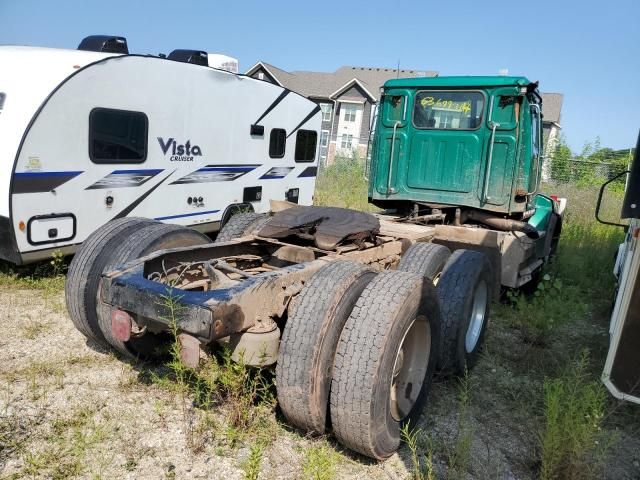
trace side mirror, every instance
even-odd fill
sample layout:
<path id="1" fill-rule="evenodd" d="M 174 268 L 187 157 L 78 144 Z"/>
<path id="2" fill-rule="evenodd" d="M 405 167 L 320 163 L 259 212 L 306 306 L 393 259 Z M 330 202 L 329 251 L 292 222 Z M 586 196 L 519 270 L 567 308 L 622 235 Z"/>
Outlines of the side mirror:
<path id="1" fill-rule="evenodd" d="M 600 218 L 600 211 L 604 192 L 607 186 L 624 175 L 626 175 L 631 172 L 627 170 L 622 172 L 610 179 L 606 182 L 602 184 L 600 188 L 595 211 L 595 217 L 597 221 L 603 224 L 608 225 L 626 228 L 628 227 L 628 225 L 619 223 L 615 223 L 604 220 Z"/>
<path id="2" fill-rule="evenodd" d="M 622 210 L 622 218 L 640 218 L 640 133 L 639 133 L 636 145 L 634 158 L 631 166 L 624 200 Z"/>

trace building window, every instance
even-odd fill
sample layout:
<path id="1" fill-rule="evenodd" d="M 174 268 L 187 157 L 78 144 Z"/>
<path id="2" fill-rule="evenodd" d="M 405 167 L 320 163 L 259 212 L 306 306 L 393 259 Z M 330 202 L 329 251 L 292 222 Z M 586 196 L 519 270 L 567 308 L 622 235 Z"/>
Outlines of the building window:
<path id="1" fill-rule="evenodd" d="M 329 143 L 329 137 L 330 133 L 329 130 L 322 130 L 321 132 L 320 145 L 323 147 L 327 147 Z"/>
<path id="2" fill-rule="evenodd" d="M 344 149 L 351 149 L 352 147 L 353 139 L 353 135 L 351 134 L 343 134 L 341 137 L 341 148 Z"/>
<path id="3" fill-rule="evenodd" d="M 260 80 L 264 80 L 264 74 L 261 70 L 259 73 L 258 71 L 258 79 Z"/>
<path id="4" fill-rule="evenodd" d="M 332 113 L 332 104 L 326 103 L 321 103 L 320 106 L 322 113 L 322 121 L 325 122 L 329 122 L 331 121 Z"/>
<path id="5" fill-rule="evenodd" d="M 344 116 L 343 118 L 345 122 L 355 122 L 356 120 L 357 105 L 346 104 L 342 106 L 342 107 L 344 111 Z"/>
<path id="6" fill-rule="evenodd" d="M 280 158 L 284 157 L 285 152 L 286 138 L 286 130 L 278 128 L 273 128 L 270 133 L 269 152 L 269 156 L 272 158 Z"/>
<path id="7" fill-rule="evenodd" d="M 296 137 L 296 143 L 294 160 L 297 162 L 311 162 L 315 159 L 315 155 L 317 143 L 317 132 L 309 130 L 298 130 Z"/>
<path id="8" fill-rule="evenodd" d="M 141 163 L 145 161 L 147 154 L 148 118 L 144 113 L 140 112 L 99 108 L 94 108 L 89 115 L 89 157 L 95 163 Z"/>

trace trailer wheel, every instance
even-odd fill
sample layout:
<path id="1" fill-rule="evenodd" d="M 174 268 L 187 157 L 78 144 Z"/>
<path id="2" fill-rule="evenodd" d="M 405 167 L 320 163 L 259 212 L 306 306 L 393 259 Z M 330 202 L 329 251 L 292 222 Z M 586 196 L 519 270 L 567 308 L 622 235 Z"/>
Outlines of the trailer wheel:
<path id="1" fill-rule="evenodd" d="M 207 236 L 193 229 L 178 225 L 156 222 L 145 225 L 122 240 L 112 251 L 112 255 L 104 270 L 106 271 L 119 265 L 136 259 L 162 249 L 200 245 L 211 242 Z M 133 335 L 129 341 L 123 342 L 115 337 L 112 330 L 111 307 L 99 301 L 97 301 L 97 315 L 100 328 L 106 340 L 110 345 L 121 353 L 131 358 L 139 359 L 146 359 L 158 356 L 164 346 L 171 340 L 167 333 L 155 334 L 144 329 Z"/>
<path id="2" fill-rule="evenodd" d="M 75 327 L 86 337 L 106 346 L 106 341 L 100 328 L 96 314 L 97 303 L 96 299 L 100 278 L 109 261 L 114 247 L 118 242 L 113 241 L 129 234 L 133 231 L 152 222 L 148 219 L 133 217 L 127 217 L 111 221 L 102 226 L 92 233 L 82 244 L 70 264 L 65 284 L 65 299 L 68 312 Z"/>
<path id="3" fill-rule="evenodd" d="M 440 337 L 440 313 L 435 287 L 421 275 L 387 270 L 377 275 L 364 290 L 345 325 L 337 347 L 330 397 L 330 413 L 334 434 L 347 447 L 372 458 L 383 459 L 393 454 L 400 445 L 400 427 L 408 421 L 415 423 L 428 394 L 438 356 Z"/>
<path id="4" fill-rule="evenodd" d="M 336 347 L 343 327 L 361 293 L 369 282 L 375 277 L 376 273 L 364 265 L 345 261 L 337 261 L 324 266 L 313 275 L 297 298 L 288 319 L 282 336 L 276 369 L 276 382 L 279 405 L 290 423 L 303 430 L 317 434 L 323 434 L 325 430 L 332 371 Z"/>
<path id="5" fill-rule="evenodd" d="M 271 218 L 266 214 L 250 212 L 246 212 L 244 213 L 238 213 L 232 216 L 226 224 L 222 228 L 215 239 L 214 243 L 219 243 L 229 241 L 244 236 L 248 235 L 258 230 Z"/>
<path id="6" fill-rule="evenodd" d="M 468 250 L 456 250 L 446 264 L 437 287 L 442 316 L 442 344 L 439 368 L 445 372 L 460 374 L 474 366 L 478 358 L 488 324 L 491 294 L 492 269 L 486 256 L 480 252 Z"/>
<path id="7" fill-rule="evenodd" d="M 452 252 L 445 246 L 432 243 L 415 243 L 409 247 L 401 258 L 397 268 L 398 271 L 416 273 L 424 276 L 430 279 L 434 284 L 438 283 L 440 275 L 447 261 Z"/>

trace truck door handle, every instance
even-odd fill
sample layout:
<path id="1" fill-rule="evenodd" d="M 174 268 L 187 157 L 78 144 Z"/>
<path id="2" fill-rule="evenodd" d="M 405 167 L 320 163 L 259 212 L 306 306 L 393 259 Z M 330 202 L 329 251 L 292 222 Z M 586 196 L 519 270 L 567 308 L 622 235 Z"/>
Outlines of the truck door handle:
<path id="1" fill-rule="evenodd" d="M 392 166 L 394 157 L 395 143 L 397 128 L 401 123 L 398 119 L 394 124 L 393 128 L 393 132 L 391 144 L 389 163 L 388 177 L 387 188 L 387 195 L 391 195 L 397 192 L 396 189 L 391 187 L 392 171 Z"/>
<path id="2" fill-rule="evenodd" d="M 492 130 L 490 143 L 489 150 L 489 155 L 487 163 L 482 195 L 482 201 L 487 202 L 492 199 L 488 195 L 489 182 L 491 171 L 493 153 L 493 149 L 495 141 L 495 134 L 496 128 L 500 126 L 500 124 L 492 122 Z"/>

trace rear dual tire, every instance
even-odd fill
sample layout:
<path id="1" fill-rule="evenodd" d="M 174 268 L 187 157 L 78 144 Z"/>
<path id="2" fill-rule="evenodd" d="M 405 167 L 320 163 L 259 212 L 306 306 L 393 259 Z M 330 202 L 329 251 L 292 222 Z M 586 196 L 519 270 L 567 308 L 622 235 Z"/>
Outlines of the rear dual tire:
<path id="1" fill-rule="evenodd" d="M 442 320 L 442 341 L 439 368 L 443 373 L 459 375 L 472 368 L 478 361 L 488 324 L 491 298 L 492 268 L 486 256 L 480 252 L 462 249 L 454 252 L 446 263 L 437 286 L 437 290 L 441 308 Z"/>
<path id="2" fill-rule="evenodd" d="M 270 218 L 267 214 L 250 212 L 243 213 L 237 213 L 232 216 L 222 228 L 215 239 L 214 243 L 220 243 L 232 240 L 258 232 Z"/>
<path id="3" fill-rule="evenodd" d="M 65 298 L 68 311 L 74 326 L 88 338 L 103 346 L 110 346 L 129 357 L 136 358 L 148 358 L 155 355 L 166 339 L 164 336 L 151 334 L 145 331 L 133 336 L 129 342 L 122 342 L 114 336 L 111 327 L 111 308 L 100 301 L 100 279 L 102 274 L 119 265 L 161 249 L 202 244 L 211 241 L 205 235 L 191 229 L 177 225 L 164 224 L 143 218 L 128 217 L 109 222 L 98 229 L 87 238 L 76 254 L 70 265 L 65 286 Z"/>
<path id="4" fill-rule="evenodd" d="M 181 226 L 156 222 L 145 225 L 129 236 L 119 245 L 114 245 L 111 259 L 108 265 L 109 269 L 163 249 L 200 245 L 211 242 L 209 238 L 205 235 L 192 229 Z M 108 344 L 124 355 L 133 358 L 147 359 L 155 357 L 162 353 L 163 347 L 170 339 L 167 333 L 154 334 L 145 329 L 135 334 L 126 342 L 117 339 L 112 330 L 111 307 L 103 302 L 97 301 L 97 315 L 100 328 Z"/>
<path id="5" fill-rule="evenodd" d="M 65 299 L 68 312 L 75 327 L 86 337 L 102 345 L 106 345 L 106 340 L 99 326 L 97 315 L 97 294 L 101 275 L 109 266 L 113 248 L 110 246 L 125 240 L 133 231 L 153 222 L 147 219 L 134 217 L 127 217 L 111 221 L 96 230 L 85 240 L 71 261 L 65 283 Z"/>
<path id="6" fill-rule="evenodd" d="M 440 275 L 447 261 L 451 255 L 451 251 L 445 246 L 439 244 L 429 243 L 415 243 L 409 247 L 402 256 L 396 270 L 419 274 L 429 278 L 434 284 L 438 283 Z"/>
<path id="7" fill-rule="evenodd" d="M 281 340 L 276 371 L 278 400 L 282 411 L 289 422 L 295 426 L 309 433 L 320 434 L 325 433 L 330 387 L 336 348 L 344 325 L 361 293 L 376 275 L 371 269 L 361 264 L 345 261 L 337 261 L 329 264 L 319 270 L 313 275 L 297 298 L 291 309 Z"/>
<path id="8" fill-rule="evenodd" d="M 342 331 L 336 352 L 330 398 L 331 420 L 335 436 L 347 447 L 369 457 L 383 459 L 393 454 L 400 445 L 400 430 L 403 423 L 416 421 L 421 412 L 429 391 L 438 354 L 440 339 L 440 317 L 437 296 L 432 282 L 417 274 L 390 271 L 378 274 L 367 286 L 358 300 Z"/>

